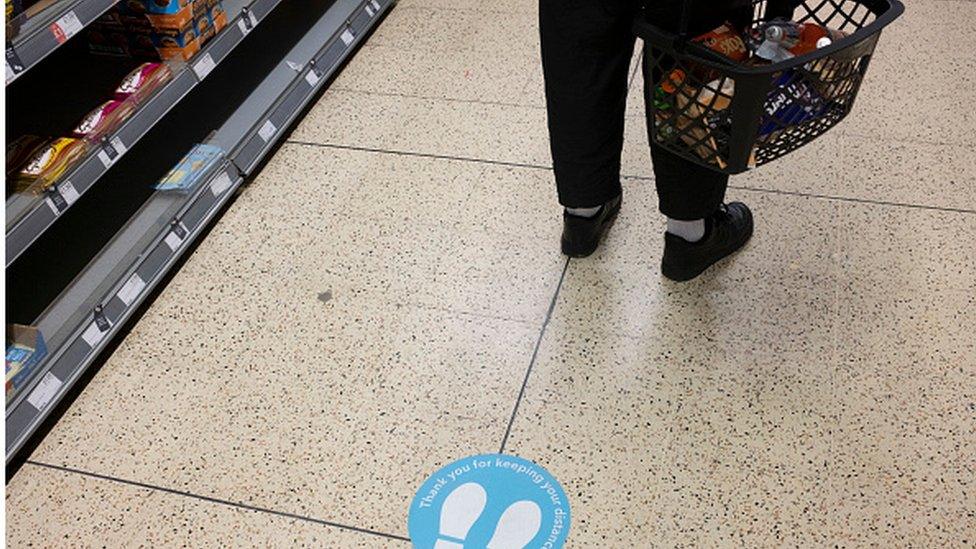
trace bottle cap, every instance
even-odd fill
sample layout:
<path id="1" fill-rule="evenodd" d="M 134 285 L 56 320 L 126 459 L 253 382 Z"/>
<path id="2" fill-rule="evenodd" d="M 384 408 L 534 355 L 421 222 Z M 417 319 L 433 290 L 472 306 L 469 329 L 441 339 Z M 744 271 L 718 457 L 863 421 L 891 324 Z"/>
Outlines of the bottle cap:
<path id="1" fill-rule="evenodd" d="M 828 46 L 832 43 L 832 39 L 829 37 L 825 36 L 817 40 L 816 45 L 817 48 L 822 48 Z"/>

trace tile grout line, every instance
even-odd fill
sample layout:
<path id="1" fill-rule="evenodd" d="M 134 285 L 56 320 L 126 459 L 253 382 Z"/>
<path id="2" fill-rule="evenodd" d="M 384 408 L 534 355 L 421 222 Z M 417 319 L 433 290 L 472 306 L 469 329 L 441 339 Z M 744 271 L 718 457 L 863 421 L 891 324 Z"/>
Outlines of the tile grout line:
<path id="1" fill-rule="evenodd" d="M 303 146 L 370 152 L 425 158 L 459 161 L 501 166 L 552 171 L 552 167 L 534 164 L 504 161 L 409 151 L 330 143 L 319 143 L 288 139 L 286 143 Z M 976 210 L 919 204 L 905 203 L 840 196 L 762 188 L 730 184 L 727 188 L 763 193 L 802 197 L 885 206 L 968 214 L 976 214 Z M 653 181 L 653 177 L 636 175 L 622 174 L 620 178 L 643 181 Z"/>
<path id="2" fill-rule="evenodd" d="M 332 527 L 396 540 L 410 542 L 409 538 L 398 535 L 337 523 L 325 520 L 272 509 L 264 508 L 217 498 L 164 487 L 87 471 L 30 460 L 26 460 L 25 463 L 41 467 L 127 485 L 205 501 L 212 503 L 241 509 L 270 514 L 278 516 Z"/>
<path id="3" fill-rule="evenodd" d="M 559 280 L 548 309 L 531 357 L 525 376 L 515 403 L 498 453 L 504 453 L 506 445 L 508 440 L 531 374 L 537 359 L 538 353 L 558 299 L 559 294 L 567 272 L 571 259 L 567 257 Z"/>
<path id="4" fill-rule="evenodd" d="M 288 139 L 286 143 L 323 148 L 332 148 L 346 150 L 392 154 L 406 156 L 461 161 L 476 163 L 552 171 L 551 166 L 514 162 L 503 161 L 465 157 L 410 151 L 406 151 L 330 143 L 319 143 Z"/>

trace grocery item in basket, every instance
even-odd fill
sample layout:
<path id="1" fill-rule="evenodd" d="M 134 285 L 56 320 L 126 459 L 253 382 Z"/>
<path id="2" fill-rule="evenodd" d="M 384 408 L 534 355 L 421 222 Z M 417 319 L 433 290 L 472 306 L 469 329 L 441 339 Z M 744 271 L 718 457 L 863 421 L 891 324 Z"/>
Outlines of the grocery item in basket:
<path id="1" fill-rule="evenodd" d="M 220 160 L 222 152 L 219 147 L 206 144 L 198 144 L 173 168 L 156 184 L 154 188 L 161 191 L 167 191 L 188 192 L 197 186 L 200 182 Z"/>
<path id="2" fill-rule="evenodd" d="M 782 19 L 776 19 L 760 25 L 753 30 L 750 41 L 755 45 L 756 56 L 767 61 L 776 62 L 805 54 L 830 44 L 834 41 L 844 38 L 848 35 L 841 31 L 825 27 L 815 23 L 799 23 Z"/>
<path id="3" fill-rule="evenodd" d="M 14 178 L 16 191 L 21 192 L 29 189 L 38 192 L 46 188 L 56 181 L 83 156 L 86 150 L 86 145 L 83 140 L 74 138 L 58 138 L 39 150 L 19 171 Z"/>
<path id="4" fill-rule="evenodd" d="M 759 137 L 766 137 L 772 135 L 783 129 L 803 123 L 823 116 L 829 108 L 829 103 L 813 85 L 806 81 L 797 70 L 783 71 L 774 83 L 773 88 L 766 100 L 759 130 Z"/>
<path id="5" fill-rule="evenodd" d="M 123 101 L 133 96 L 137 96 L 137 99 L 144 97 L 151 93 L 167 80 L 170 74 L 170 70 L 165 64 L 152 62 L 148 62 L 141 65 L 127 75 L 120 84 L 116 90 L 114 95 L 117 100 Z"/>
<path id="6" fill-rule="evenodd" d="M 742 36 L 731 23 L 727 22 L 712 30 L 696 37 L 692 41 L 702 45 L 736 62 L 744 62 L 748 59 L 749 51 Z M 671 108 L 675 103 L 674 94 L 680 89 L 686 87 L 685 82 L 688 76 L 685 70 L 679 68 L 675 68 L 667 74 L 655 88 L 652 98 L 656 107 L 663 110 Z M 703 66 L 688 66 L 695 80 L 703 82 L 712 80 L 716 76 L 712 70 Z M 690 97 L 694 97 L 697 93 L 693 90 L 681 90 Z"/>
<path id="7" fill-rule="evenodd" d="M 92 140 L 99 139 L 117 127 L 119 123 L 131 114 L 133 106 L 117 99 L 113 99 L 104 103 L 89 113 L 72 132 L 72 137 L 84 138 Z"/>

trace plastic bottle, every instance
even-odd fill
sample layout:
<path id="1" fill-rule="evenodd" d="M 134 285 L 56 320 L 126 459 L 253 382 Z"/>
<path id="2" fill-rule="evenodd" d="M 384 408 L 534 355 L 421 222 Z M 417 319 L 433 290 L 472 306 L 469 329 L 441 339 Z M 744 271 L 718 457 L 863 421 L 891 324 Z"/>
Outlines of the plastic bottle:
<path id="1" fill-rule="evenodd" d="M 824 27 L 815 23 L 799 23 L 783 20 L 774 20 L 760 27 L 758 35 L 761 42 L 756 50 L 756 55 L 766 60 L 774 62 L 805 54 L 828 45 L 848 35 L 844 32 Z"/>

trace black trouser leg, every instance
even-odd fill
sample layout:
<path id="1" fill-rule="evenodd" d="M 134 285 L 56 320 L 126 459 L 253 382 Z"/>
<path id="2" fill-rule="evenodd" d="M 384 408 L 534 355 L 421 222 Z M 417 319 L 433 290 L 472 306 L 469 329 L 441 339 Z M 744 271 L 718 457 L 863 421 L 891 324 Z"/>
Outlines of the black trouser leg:
<path id="1" fill-rule="evenodd" d="M 707 217 L 714 212 L 724 200 L 729 176 L 684 159 L 655 144 L 652 135 L 651 104 L 654 87 L 651 83 L 660 81 L 661 75 L 652 73 L 649 61 L 652 57 L 649 51 L 645 51 L 643 67 L 643 73 L 645 84 L 645 107 L 647 114 L 647 126 L 660 210 L 667 217 L 679 220 L 693 220 Z"/>
<path id="2" fill-rule="evenodd" d="M 620 194 L 620 162 L 624 131 L 625 100 L 627 92 L 629 62 L 632 56 L 635 40 L 631 31 L 631 23 L 636 11 L 636 2 L 629 0 L 540 0 L 540 24 L 542 56 L 552 157 L 560 203 L 567 207 L 593 207 L 604 203 Z"/>

